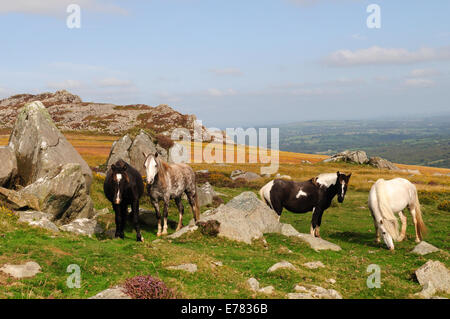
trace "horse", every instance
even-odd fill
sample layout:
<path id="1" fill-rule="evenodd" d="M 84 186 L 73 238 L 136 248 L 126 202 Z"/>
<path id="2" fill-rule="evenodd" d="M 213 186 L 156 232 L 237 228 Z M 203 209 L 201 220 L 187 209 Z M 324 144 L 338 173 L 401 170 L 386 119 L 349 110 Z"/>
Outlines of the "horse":
<path id="1" fill-rule="evenodd" d="M 259 193 L 262 200 L 281 217 L 282 210 L 285 208 L 289 211 L 296 213 L 305 213 L 311 211 L 313 212 L 311 221 L 310 234 L 315 237 L 320 237 L 320 227 L 323 213 L 331 204 L 333 199 L 337 194 L 339 203 L 343 203 L 351 175 L 346 175 L 339 172 L 322 174 L 309 180 L 300 182 L 290 180 L 278 179 L 271 181 L 261 188 Z"/>
<path id="2" fill-rule="evenodd" d="M 120 159 L 110 167 L 107 173 L 104 184 L 104 193 L 108 200 L 112 202 L 113 208 L 115 212 L 115 221 L 116 225 L 115 238 L 119 237 L 124 239 L 124 228 L 126 223 L 128 210 L 128 205 L 131 205 L 133 221 L 137 236 L 137 241 L 142 241 L 144 240 L 140 232 L 139 218 L 139 200 L 144 192 L 144 185 L 142 177 L 138 171 L 129 164 Z"/>
<path id="3" fill-rule="evenodd" d="M 376 236 L 376 242 L 380 243 L 380 236 L 381 234 L 389 250 L 394 250 L 394 241 L 400 242 L 406 237 L 407 217 L 402 211 L 408 206 L 413 219 L 416 236 L 415 240 L 418 244 L 422 239 L 426 232 L 426 228 L 422 218 L 422 214 L 419 201 L 416 187 L 409 181 L 403 178 L 395 178 L 390 180 L 378 179 L 369 192 L 368 205 L 374 221 Z M 402 223 L 401 232 L 399 234 L 398 221 L 394 213 L 398 213 Z"/>
<path id="4" fill-rule="evenodd" d="M 144 153 L 145 159 L 144 165 L 146 173 L 147 185 L 147 189 L 151 202 L 155 209 L 156 213 L 158 227 L 157 236 L 167 235 L 167 228 L 168 206 L 170 199 L 174 199 L 179 212 L 179 220 L 176 230 L 182 229 L 182 219 L 184 212 L 184 208 L 181 199 L 184 192 L 187 196 L 195 221 L 199 220 L 199 208 L 195 174 L 189 165 L 182 163 L 167 163 L 160 158 L 156 152 L 154 155 Z M 160 199 L 164 201 L 163 213 L 164 215 L 164 225 L 162 225 L 159 203 Z"/>

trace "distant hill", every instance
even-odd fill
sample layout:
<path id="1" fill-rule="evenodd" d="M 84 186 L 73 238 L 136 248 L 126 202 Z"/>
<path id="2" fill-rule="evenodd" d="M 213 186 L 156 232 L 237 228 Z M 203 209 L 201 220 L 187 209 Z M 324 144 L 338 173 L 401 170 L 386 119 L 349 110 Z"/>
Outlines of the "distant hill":
<path id="1" fill-rule="evenodd" d="M 275 127 L 280 127 L 280 150 L 294 152 L 330 155 L 348 149 L 352 150 L 361 149 L 366 151 L 369 156 L 380 156 L 396 163 L 450 168 L 450 115 L 445 116 L 423 118 L 417 119 L 393 120 L 327 121 L 313 121 L 279 125 Z"/>
<path id="2" fill-rule="evenodd" d="M 18 110 L 27 103 L 38 100 L 42 102 L 47 108 L 54 121 L 59 128 L 64 131 L 86 131 L 119 135 L 134 129 L 146 129 L 156 134 L 169 133 L 175 128 L 187 128 L 192 132 L 194 124 L 196 119 L 195 115 L 187 115 L 179 113 L 167 105 L 159 105 L 154 107 L 143 104 L 129 105 L 117 105 L 105 103 L 87 102 L 83 102 L 80 97 L 64 90 L 53 93 L 48 92 L 36 95 L 28 94 L 22 94 L 16 95 L 0 100 L 0 129 L 4 131 L 12 128 L 15 122 Z M 205 128 L 203 128 L 203 135 L 207 134 Z"/>

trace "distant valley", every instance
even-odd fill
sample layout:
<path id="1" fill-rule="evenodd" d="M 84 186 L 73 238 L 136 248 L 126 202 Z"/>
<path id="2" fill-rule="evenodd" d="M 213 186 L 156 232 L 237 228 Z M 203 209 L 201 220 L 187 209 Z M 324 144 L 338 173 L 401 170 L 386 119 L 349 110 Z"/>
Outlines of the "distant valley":
<path id="1" fill-rule="evenodd" d="M 330 155 L 348 149 L 353 150 L 360 149 L 366 151 L 369 156 L 380 156 L 394 162 L 406 164 L 450 168 L 450 115 L 399 120 L 360 120 L 338 121 L 312 121 L 286 124 L 275 126 L 280 128 L 280 150 L 286 151 Z"/>

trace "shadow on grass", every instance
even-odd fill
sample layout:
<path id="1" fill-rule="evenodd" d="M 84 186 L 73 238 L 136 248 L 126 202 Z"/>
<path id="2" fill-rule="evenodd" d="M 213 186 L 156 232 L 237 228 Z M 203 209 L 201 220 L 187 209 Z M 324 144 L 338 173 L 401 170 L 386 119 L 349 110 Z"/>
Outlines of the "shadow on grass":
<path id="1" fill-rule="evenodd" d="M 368 246 L 376 248 L 380 248 L 380 244 L 375 242 L 375 238 L 374 234 L 370 233 L 353 232 L 349 231 L 345 231 L 341 232 L 335 232 L 328 235 L 328 237 L 350 243 L 355 244 L 359 244 L 362 246 Z"/>

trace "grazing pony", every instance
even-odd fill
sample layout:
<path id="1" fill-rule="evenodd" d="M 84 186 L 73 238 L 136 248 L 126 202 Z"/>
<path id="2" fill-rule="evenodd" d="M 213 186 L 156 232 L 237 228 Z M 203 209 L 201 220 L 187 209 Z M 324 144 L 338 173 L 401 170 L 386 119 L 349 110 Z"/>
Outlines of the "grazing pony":
<path id="1" fill-rule="evenodd" d="M 168 206 L 170 199 L 174 199 L 179 211 L 179 222 L 176 230 L 181 229 L 184 209 L 181 199 L 184 192 L 186 194 L 196 222 L 199 218 L 199 209 L 195 178 L 195 173 L 189 165 L 182 163 L 165 163 L 158 155 L 158 153 L 148 155 L 144 153 L 146 159 L 144 163 L 146 172 L 147 188 L 152 204 L 155 208 L 158 226 L 157 236 L 167 235 L 167 228 Z M 162 225 L 159 204 L 161 198 L 164 202 L 164 206 L 163 210 L 164 216 L 164 225 Z"/>
<path id="2" fill-rule="evenodd" d="M 115 213 L 115 219 L 116 227 L 115 236 L 124 239 L 124 228 L 126 223 L 128 210 L 128 205 L 131 205 L 133 221 L 137 236 L 137 241 L 143 241 L 143 238 L 140 232 L 140 228 L 138 219 L 139 209 L 139 200 L 144 191 L 144 185 L 142 177 L 138 171 L 126 162 L 120 159 L 114 164 L 110 168 L 107 173 L 104 184 L 104 193 L 108 200 L 112 202 Z"/>
<path id="3" fill-rule="evenodd" d="M 288 180 L 276 179 L 268 183 L 260 189 L 260 198 L 280 216 L 282 212 L 283 208 L 295 213 L 304 213 L 313 211 L 310 232 L 311 236 L 320 237 L 320 228 L 322 216 L 324 212 L 331 204 L 333 198 L 338 194 L 338 201 L 342 203 L 345 197 L 349 181 L 351 174 L 347 175 L 338 172 L 332 173 L 322 174 L 307 181 L 299 182 Z"/>
<path id="4" fill-rule="evenodd" d="M 389 250 L 394 250 L 394 245 L 393 241 L 402 241 L 406 235 L 407 217 L 402 211 L 408 206 L 413 219 L 416 236 L 415 242 L 420 242 L 425 234 L 426 230 L 423 220 L 416 187 L 412 183 L 405 179 L 401 178 L 395 178 L 390 180 L 379 179 L 370 189 L 368 201 L 368 206 L 371 212 L 374 222 L 376 234 L 376 241 L 380 243 L 380 235 L 381 235 Z M 399 234 L 398 221 L 394 213 L 398 213 L 402 224 L 401 232 Z"/>

